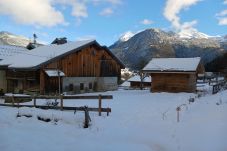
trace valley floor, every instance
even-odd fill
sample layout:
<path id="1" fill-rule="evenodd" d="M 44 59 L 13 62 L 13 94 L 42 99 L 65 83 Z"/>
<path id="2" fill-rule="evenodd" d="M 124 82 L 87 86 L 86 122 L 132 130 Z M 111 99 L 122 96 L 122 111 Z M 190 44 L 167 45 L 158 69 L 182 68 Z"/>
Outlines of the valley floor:
<path id="1" fill-rule="evenodd" d="M 197 98 L 195 94 L 187 93 L 151 93 L 147 90 L 119 90 L 102 93 L 113 95 L 113 100 L 103 101 L 103 107 L 112 107 L 112 111 L 108 117 L 104 112 L 100 118 L 97 112 L 90 112 L 91 120 L 91 126 L 86 129 L 83 128 L 84 114 L 83 112 L 64 111 L 48 110 L 44 110 L 32 108 L 20 108 L 0 107 L 0 151 L 39 151 L 43 150 L 54 151 L 61 151 L 65 150 L 70 151 L 152 151 L 227 151 L 227 91 L 223 91 L 215 95 L 207 95 L 203 97 Z M 95 100 L 87 101 L 81 100 L 77 101 L 69 100 L 64 102 L 69 106 L 80 106 L 87 105 L 91 107 L 97 107 L 99 102 Z M 176 107 L 182 104 L 187 104 L 180 112 L 180 123 L 177 122 L 177 118 Z M 46 122 L 37 120 L 37 116 L 48 117 L 52 119 L 57 119 L 56 121 Z M 19 114 L 33 115 L 31 118 L 23 117 L 15 117 Z M 190 104 L 188 102 L 189 97 L 196 97 L 195 102 Z M 46 101 L 41 99 L 40 104 Z"/>

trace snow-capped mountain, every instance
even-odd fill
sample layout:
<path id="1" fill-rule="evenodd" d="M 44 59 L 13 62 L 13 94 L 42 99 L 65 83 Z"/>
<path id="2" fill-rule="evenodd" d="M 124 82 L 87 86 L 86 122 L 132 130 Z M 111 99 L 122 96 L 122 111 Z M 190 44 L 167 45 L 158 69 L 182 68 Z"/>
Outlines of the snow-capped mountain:
<path id="1" fill-rule="evenodd" d="M 198 31 L 194 29 L 193 31 L 193 29 L 188 31 L 187 30 L 183 30 L 176 34 L 180 37 L 178 38 L 186 38 L 190 39 L 194 38 L 203 39 L 208 39 L 214 36 L 210 36 L 204 33 L 200 32 L 198 32 Z"/>
<path id="2" fill-rule="evenodd" d="M 129 31 L 120 36 L 119 40 L 123 42 L 127 41 L 136 34 L 130 31 Z"/>
<path id="3" fill-rule="evenodd" d="M 201 57 L 203 62 L 203 63 L 207 63 L 211 61 L 224 52 L 227 51 L 227 44 L 220 41 L 220 38 L 217 36 L 210 36 L 206 34 L 199 32 L 195 30 L 191 32 L 187 31 L 176 33 L 171 31 L 167 32 L 160 29 L 156 29 L 150 28 L 152 29 L 147 29 L 136 34 L 128 39 L 124 41 L 120 39 L 109 47 L 118 58 L 128 67 L 132 69 L 141 69 L 151 58 L 156 57 Z"/>
<path id="4" fill-rule="evenodd" d="M 1 32 L 0 33 L 0 45 L 14 45 L 19 46 L 26 47 L 30 41 L 28 38 L 21 36 L 15 35 L 9 32 L 3 31 Z"/>

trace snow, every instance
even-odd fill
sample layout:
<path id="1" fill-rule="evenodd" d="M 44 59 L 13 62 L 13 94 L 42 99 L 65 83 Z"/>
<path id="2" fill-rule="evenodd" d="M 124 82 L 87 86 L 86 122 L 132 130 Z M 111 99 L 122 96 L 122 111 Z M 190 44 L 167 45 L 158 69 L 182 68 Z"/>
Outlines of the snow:
<path id="1" fill-rule="evenodd" d="M 210 36 L 204 33 L 200 32 L 197 32 L 199 31 L 192 29 L 188 29 L 190 30 L 183 30 L 176 34 L 180 37 L 179 38 L 191 39 L 194 38 L 204 39 L 208 39 L 213 37 L 215 36 Z"/>
<path id="2" fill-rule="evenodd" d="M 9 59 L 1 61 L 0 64 L 1 65 L 9 65 L 9 67 L 20 68 L 29 68 L 37 66 L 49 60 L 73 50 L 78 49 L 83 46 L 90 43 L 94 42 L 96 40 L 85 40 L 83 41 L 70 42 L 63 44 L 59 45 L 55 44 L 47 45 L 38 47 L 26 53 L 20 54 L 16 56 L 10 57 Z"/>
<path id="3" fill-rule="evenodd" d="M 130 86 L 130 82 L 126 81 L 124 82 L 119 86 L 124 87 L 129 87 Z"/>
<path id="4" fill-rule="evenodd" d="M 127 41 L 135 35 L 136 34 L 130 31 L 127 32 L 120 36 L 120 41 L 125 42 Z"/>
<path id="5" fill-rule="evenodd" d="M 142 69 L 145 71 L 196 71 L 197 68 L 200 62 L 200 57 L 197 57 L 193 58 L 154 58 Z"/>
<path id="6" fill-rule="evenodd" d="M 132 82 L 141 82 L 141 79 L 139 75 L 136 75 L 134 76 L 127 80 L 127 81 Z M 145 77 L 143 80 L 143 82 L 151 82 L 151 77 L 149 76 L 150 77 Z"/>
<path id="7" fill-rule="evenodd" d="M 66 75 L 61 71 L 60 70 L 48 69 L 49 70 L 45 70 L 45 71 L 49 77 L 57 77 L 58 76 L 58 72 L 59 72 L 59 76 L 61 76 L 61 77 Z"/>
<path id="8" fill-rule="evenodd" d="M 109 101 L 103 101 L 103 107 L 112 107 L 112 111 L 108 117 L 104 113 L 100 118 L 96 112 L 90 112 L 91 120 L 91 126 L 87 129 L 83 129 L 84 113 L 78 112 L 74 115 L 73 111 L 44 110 L 32 108 L 20 108 L 0 107 L 0 146 L 2 151 L 21 151 L 38 151 L 42 150 L 55 151 L 61 151 L 63 150 L 72 151 L 76 150 L 81 151 L 94 151 L 92 150 L 107 151 L 125 150 L 134 151 L 223 151 L 227 151 L 227 146 L 226 142 L 227 138 L 227 91 L 223 91 L 215 95 L 208 95 L 198 98 L 196 94 L 188 93 L 153 93 L 143 90 L 119 90 L 102 93 L 103 94 L 109 94 L 113 95 L 113 100 Z M 94 100 L 89 101 L 83 100 L 69 100 L 65 101 L 66 105 L 75 106 L 79 106 L 86 105 L 94 107 L 98 107 L 98 101 Z M 180 123 L 176 122 L 176 107 L 182 104 L 187 104 L 187 108 L 183 108 L 180 112 Z M 37 120 L 37 116 L 40 116 L 58 120 L 57 122 L 53 120 L 48 123 Z M 32 118 L 20 117 L 16 117 L 17 113 L 22 114 L 32 115 Z M 188 98 L 195 97 L 195 102 L 188 104 Z M 46 100 L 37 100 L 37 103 L 42 102 Z"/>
<path id="9" fill-rule="evenodd" d="M 0 45 L 0 60 L 4 59 L 3 60 L 11 56 L 17 55 L 28 51 L 29 50 L 23 47 L 16 46 L 6 45 Z"/>

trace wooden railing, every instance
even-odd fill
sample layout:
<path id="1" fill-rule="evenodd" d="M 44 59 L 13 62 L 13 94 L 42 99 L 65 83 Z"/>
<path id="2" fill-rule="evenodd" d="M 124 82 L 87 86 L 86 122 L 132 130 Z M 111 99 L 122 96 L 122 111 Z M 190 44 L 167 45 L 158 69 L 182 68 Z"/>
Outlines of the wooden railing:
<path id="1" fill-rule="evenodd" d="M 102 112 L 107 112 L 107 117 L 109 114 L 110 111 L 111 113 L 111 108 L 102 108 L 102 100 L 113 99 L 113 96 L 111 95 L 99 95 L 81 96 L 66 96 L 62 95 L 58 96 L 19 96 L 13 95 L 11 96 L 3 96 L 0 98 L 7 100 L 5 99 L 9 99 L 11 100 L 11 104 L 0 104 L 0 106 L 4 106 L 21 107 L 33 107 L 45 109 L 59 109 L 63 111 L 64 110 L 76 110 L 83 111 L 84 109 L 80 107 L 74 107 L 64 106 L 64 100 L 74 100 L 85 99 L 83 100 L 97 99 L 98 101 L 98 108 L 88 108 L 88 111 L 94 111 L 99 113 L 99 115 L 100 117 Z M 37 105 L 37 99 L 59 99 L 60 101 L 60 106 L 55 106 L 41 105 Z M 22 100 L 25 99 L 29 99 L 33 100 L 33 105 L 26 105 L 20 104 L 21 102 L 16 100 L 18 100 L 18 99 Z"/>

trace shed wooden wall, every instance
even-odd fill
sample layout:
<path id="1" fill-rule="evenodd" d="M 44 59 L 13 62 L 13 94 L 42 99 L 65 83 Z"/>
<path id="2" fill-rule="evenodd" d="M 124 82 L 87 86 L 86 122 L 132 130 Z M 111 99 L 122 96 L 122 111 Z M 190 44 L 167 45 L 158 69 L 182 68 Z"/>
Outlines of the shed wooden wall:
<path id="1" fill-rule="evenodd" d="M 131 81 L 130 84 L 131 87 L 136 88 L 140 88 L 141 84 L 141 82 L 139 82 Z M 151 86 L 151 82 L 143 82 L 143 87 L 147 87 L 150 88 Z"/>
<path id="2" fill-rule="evenodd" d="M 196 76 L 195 72 L 194 74 L 174 73 L 153 73 L 151 74 L 152 80 L 152 84 L 151 91 L 154 92 L 195 92 L 196 90 Z"/>
<path id="3" fill-rule="evenodd" d="M 4 92 L 8 91 L 6 90 L 7 86 L 5 85 L 7 85 L 6 80 L 6 72 L 4 70 L 0 70 L 0 91 L 2 88 Z"/>

